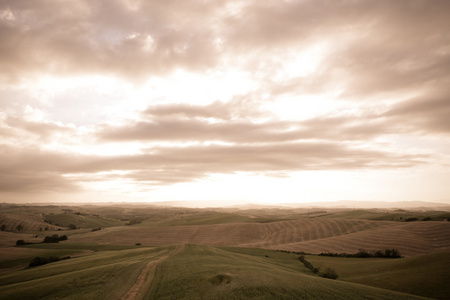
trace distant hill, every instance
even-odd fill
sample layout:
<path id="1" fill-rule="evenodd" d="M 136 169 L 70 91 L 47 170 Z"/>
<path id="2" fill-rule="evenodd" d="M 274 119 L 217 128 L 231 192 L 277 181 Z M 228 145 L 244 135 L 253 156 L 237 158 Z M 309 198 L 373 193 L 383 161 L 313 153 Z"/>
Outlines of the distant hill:
<path id="1" fill-rule="evenodd" d="M 450 209 L 450 203 L 443 203 L 420 201 L 400 201 L 396 202 L 380 201 L 367 201 L 345 200 L 339 200 L 341 201 L 325 202 L 316 202 L 294 203 L 282 203 L 265 205 L 261 204 L 254 204 L 250 203 L 239 205 L 235 205 L 232 207 L 245 209 L 252 208 L 274 208 L 278 207 L 281 208 L 285 207 L 296 208 L 361 208 L 367 209 L 372 208 L 409 209 L 416 208 L 439 209 L 444 209 L 442 208 Z"/>

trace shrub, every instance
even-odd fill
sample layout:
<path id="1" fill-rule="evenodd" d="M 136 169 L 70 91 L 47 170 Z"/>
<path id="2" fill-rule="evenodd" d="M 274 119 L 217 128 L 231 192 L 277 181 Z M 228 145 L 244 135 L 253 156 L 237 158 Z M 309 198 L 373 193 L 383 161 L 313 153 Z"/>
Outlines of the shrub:
<path id="1" fill-rule="evenodd" d="M 387 258 L 401 258 L 400 252 L 396 249 L 385 249 L 385 252 L 384 257 Z"/>
<path id="2" fill-rule="evenodd" d="M 384 252 L 380 250 L 376 251 L 367 252 L 366 250 L 362 249 L 360 249 L 358 253 L 353 254 L 343 253 L 335 253 L 327 252 L 325 253 L 323 252 L 317 255 L 321 256 L 342 257 L 346 257 L 367 258 L 374 257 L 385 258 L 399 258 L 403 257 L 400 254 L 399 250 L 395 249 L 385 249 Z"/>
<path id="3" fill-rule="evenodd" d="M 56 235 L 48 236 L 45 237 L 43 242 L 46 243 L 59 243 L 59 239 L 58 235 L 54 234 Z"/>
<path id="4" fill-rule="evenodd" d="M 23 240 L 17 240 L 16 242 L 16 246 L 19 246 L 26 245 L 26 242 Z"/>
<path id="5" fill-rule="evenodd" d="M 319 269 L 314 267 L 310 262 L 305 259 L 303 255 L 302 255 L 298 257 L 299 261 L 301 261 L 304 265 L 304 266 L 310 270 L 315 274 L 319 273 Z"/>
<path id="6" fill-rule="evenodd" d="M 59 241 L 67 240 L 68 239 L 67 235 L 64 235 L 60 237 L 56 234 L 53 234 L 55 235 L 45 237 L 43 242 L 46 243 L 59 243 Z"/>
<path id="7" fill-rule="evenodd" d="M 327 268 L 324 273 L 321 273 L 320 276 L 326 278 L 333 279 L 337 279 L 338 277 L 338 276 L 334 269 L 328 268 Z"/>
<path id="8" fill-rule="evenodd" d="M 3 224 L 0 226 L 0 230 L 2 231 L 5 231 L 7 227 L 5 224 Z"/>
<path id="9" fill-rule="evenodd" d="M 355 257 L 362 258 L 372 257 L 372 255 L 363 249 L 361 249 L 358 251 L 359 252 L 355 254 Z"/>
<path id="10" fill-rule="evenodd" d="M 77 226 L 74 224 L 69 224 L 69 226 L 68 227 L 73 230 L 77 229 Z"/>
<path id="11" fill-rule="evenodd" d="M 214 285 L 225 285 L 230 283 L 232 279 L 232 277 L 228 275 L 224 274 L 219 274 L 217 275 L 212 277 L 207 280 Z"/>
<path id="12" fill-rule="evenodd" d="M 417 219 L 419 218 L 412 217 L 410 218 L 405 219 L 405 222 L 410 222 L 419 220 Z"/>
<path id="13" fill-rule="evenodd" d="M 68 256 L 62 258 L 51 256 L 49 257 L 36 257 L 30 262 L 28 267 L 34 267 L 46 264 L 63 260 L 71 258 Z"/>

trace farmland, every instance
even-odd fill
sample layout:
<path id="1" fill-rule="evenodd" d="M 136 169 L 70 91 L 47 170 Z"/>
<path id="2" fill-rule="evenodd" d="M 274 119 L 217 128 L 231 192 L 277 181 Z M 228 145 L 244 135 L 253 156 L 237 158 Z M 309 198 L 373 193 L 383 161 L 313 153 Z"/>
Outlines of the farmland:
<path id="1" fill-rule="evenodd" d="M 450 215 L 447 211 L 393 211 L 329 209 L 325 210 L 276 208 L 258 209 L 196 209 L 149 206 L 22 206 L 4 204 L 0 209 L 0 219 L 5 225 L 0 233 L 0 298 L 5 299 L 199 299 L 296 299 L 300 298 L 335 299 L 413 299 L 423 297 L 445 299 L 450 292 L 445 281 L 450 275 L 450 224 L 447 220 Z M 395 259 L 377 258 L 350 258 L 317 256 L 320 252 L 355 253 L 361 249 L 372 251 L 396 248 L 404 258 Z M 70 258 L 29 269 L 28 265 L 34 257 L 66 257 Z M 56 234 L 68 236 L 67 240 L 56 243 L 42 243 L 44 237 Z M 321 272 L 314 274 L 298 260 L 299 252 Z M 339 276 L 337 280 L 322 278 L 319 274 L 331 267 Z M 16 240 L 24 240 L 27 245 L 15 246 Z M 405 221 L 416 216 L 416 221 Z"/>

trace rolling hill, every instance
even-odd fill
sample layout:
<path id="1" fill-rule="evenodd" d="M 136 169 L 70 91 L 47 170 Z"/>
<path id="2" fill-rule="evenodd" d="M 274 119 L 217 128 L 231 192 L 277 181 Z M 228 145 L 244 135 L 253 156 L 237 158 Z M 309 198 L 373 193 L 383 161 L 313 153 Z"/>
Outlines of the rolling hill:
<path id="1" fill-rule="evenodd" d="M 133 244 L 138 242 L 147 245 L 170 245 L 180 243 L 187 243 L 202 244 L 214 246 L 229 246 L 252 247 L 301 251 L 312 253 L 329 252 L 355 252 L 359 249 L 376 250 L 382 248 L 398 248 L 403 255 L 411 256 L 450 249 L 450 223 L 443 221 L 415 222 L 397 222 L 343 219 L 328 218 L 306 218 L 298 220 L 263 223 L 240 223 L 200 225 L 166 226 L 151 227 L 138 225 L 125 227 L 114 227 L 94 232 L 73 236 L 72 240 L 79 242 L 92 242 L 122 244 Z"/>
<path id="2" fill-rule="evenodd" d="M 0 295 L 5 299 L 118 299 L 122 298 L 169 299 L 294 299 L 304 298 L 329 299 L 422 299 L 416 296 L 348 282 L 325 279 L 313 274 L 298 261 L 295 255 L 267 250 L 257 249 L 221 248 L 190 244 L 182 246 L 174 246 L 150 248 L 140 247 L 134 249 L 99 251 L 87 255 L 28 269 L 13 271 L 0 276 Z M 134 287 L 139 287 L 137 294 L 130 293 Z M 152 267 L 153 271 L 146 276 L 141 276 Z"/>
<path id="3" fill-rule="evenodd" d="M 0 233 L 0 299 L 236 299 L 297 299 L 301 298 L 332 299 L 417 299 L 424 296 L 443 300 L 450 292 L 447 285 L 450 267 L 450 226 L 445 211 L 369 210 L 265 209 L 189 209 L 179 208 L 84 206 L 73 208 L 52 206 L 44 207 L 31 207 L 8 206 L 0 211 L 3 223 L 9 222 Z M 360 249 L 380 250 L 395 248 L 406 257 L 398 259 L 325 257 L 314 255 L 322 252 L 355 253 Z M 321 270 L 332 268 L 339 276 L 338 280 L 325 279 L 313 273 L 297 259 L 300 252 L 305 253 L 308 261 Z M 33 268 L 26 268 L 34 257 L 72 257 Z M 68 240 L 53 244 L 42 243 L 46 235 L 68 235 Z M 22 231 L 13 230 L 17 221 L 24 225 Z M 32 245 L 15 246 L 21 238 Z M 38 230 L 42 224 L 50 226 L 54 230 Z M 75 224 L 82 229 L 70 230 L 65 226 Z M 411 216 L 416 216 L 417 221 L 405 222 Z"/>

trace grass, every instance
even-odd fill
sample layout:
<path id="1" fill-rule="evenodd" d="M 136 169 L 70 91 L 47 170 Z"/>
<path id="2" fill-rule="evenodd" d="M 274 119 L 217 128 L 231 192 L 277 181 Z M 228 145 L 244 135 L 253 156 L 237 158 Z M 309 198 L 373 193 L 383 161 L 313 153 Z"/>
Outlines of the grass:
<path id="1" fill-rule="evenodd" d="M 367 259 L 355 258 L 347 258 L 307 256 L 307 259 L 316 267 L 323 269 L 330 267 L 336 271 L 341 280 L 408 293 L 438 299 L 447 299 L 450 294 L 450 288 L 447 281 L 450 276 L 450 252 L 444 253 L 435 253 L 399 259 L 387 259 L 371 258 Z"/>
<path id="2" fill-rule="evenodd" d="M 146 299 L 309 299 L 313 298 L 318 299 L 414 299 L 414 296 L 364 286 L 346 282 L 339 282 L 321 278 L 310 274 L 308 270 L 290 254 L 273 252 L 259 249 L 243 249 L 243 253 L 237 248 L 222 249 L 197 245 L 187 245 L 185 250 L 177 255 L 170 257 L 159 265 L 151 288 L 146 296 Z M 262 253 L 269 253 L 269 257 L 261 256 Z"/>
<path id="3" fill-rule="evenodd" d="M 18 248 L 14 247 L 10 247 L 1 249 L 0 265 L 0 269 L 20 268 L 24 268 L 28 266 L 28 265 L 34 257 L 47 257 L 51 256 L 60 257 L 78 255 L 85 251 L 74 249 L 33 249 L 22 247 Z"/>
<path id="4" fill-rule="evenodd" d="M 55 231 L 0 232 L 0 299 L 120 299 L 134 284 L 144 270 L 156 270 L 152 281 L 146 279 L 138 294 L 148 299 L 369 299 L 415 299 L 415 294 L 444 300 L 450 293 L 446 283 L 450 275 L 450 254 L 448 246 L 450 239 L 450 223 L 435 220 L 445 217 L 446 212 L 423 212 L 368 210 L 341 211 L 261 210 L 236 211 L 228 210 L 140 207 L 109 207 L 93 206 L 73 207 L 43 206 L 3 207 L 1 212 L 14 215 L 8 219 L 22 221 L 24 216 L 43 213 L 52 223 L 67 226 L 73 223 L 84 229 Z M 339 276 L 338 280 L 325 279 L 314 274 L 297 259 L 298 255 L 267 249 L 280 249 L 317 253 L 329 251 L 354 253 L 360 248 L 371 250 L 398 248 L 405 259 L 367 259 L 306 256 L 307 260 L 323 271 L 331 267 Z M 14 247 L 16 240 L 23 239 L 28 242 L 42 241 L 45 235 L 69 235 L 69 240 L 55 244 L 37 244 Z M 70 259 L 32 268 L 25 268 L 34 257 L 63 256 L 72 255 Z M 388 219 L 397 214 L 405 217 L 432 217 L 431 222 L 394 222 Z M 139 225 L 123 226 L 126 220 L 143 220 Z M 163 246 L 189 243 L 180 252 L 181 246 Z M 109 227 L 98 231 L 91 231 L 96 227 Z"/>
<path id="5" fill-rule="evenodd" d="M 79 250 L 102 251 L 114 251 L 131 249 L 135 249 L 137 247 L 134 245 L 116 245 L 92 243 L 79 243 L 63 242 L 58 243 L 46 243 L 29 245 L 25 246 L 26 248 L 41 249 L 64 249 Z"/>
<path id="6" fill-rule="evenodd" d="M 53 263 L 33 268 L 11 272 L 0 276 L 0 298 L 7 299 L 118 299 L 131 287 L 142 269 L 147 262 L 156 259 L 167 252 L 169 248 L 139 248 L 135 249 L 96 252 L 85 256 Z"/>
<path id="7" fill-rule="evenodd" d="M 430 218 L 434 221 L 443 221 L 450 218 L 450 212 L 442 211 L 418 211 L 396 210 L 383 210 L 375 209 L 365 210 L 359 209 L 357 210 L 348 210 L 331 214 L 328 216 L 333 218 L 352 219 L 382 220 L 387 221 L 394 221 L 403 222 L 409 218 L 417 218 L 419 222 L 426 218 Z"/>
<path id="8" fill-rule="evenodd" d="M 297 299 L 302 298 L 331 299 L 416 299 L 413 295 L 404 294 L 348 282 L 328 280 L 314 275 L 299 262 L 296 255 L 275 251 L 252 248 L 224 247 L 220 248 L 190 244 L 177 254 L 170 256 L 176 247 L 129 247 L 111 245 L 79 244 L 62 243 L 49 245 L 29 245 L 26 249 L 32 251 L 45 251 L 49 254 L 65 255 L 71 251 L 90 250 L 97 251 L 78 257 L 37 267 L 14 271 L 0 275 L 0 299 L 118 299 L 129 290 L 146 264 L 169 254 L 167 259 L 158 264 L 153 282 L 145 297 L 147 299 Z"/>
<path id="9" fill-rule="evenodd" d="M 242 223 L 252 221 L 251 218 L 235 214 L 229 213 L 217 212 L 212 211 L 208 212 L 200 212 L 194 213 L 178 214 L 175 216 L 169 217 L 159 221 L 151 221 L 143 222 L 143 226 L 147 225 L 156 226 L 175 226 L 198 225 L 227 224 L 232 223 Z"/>
<path id="10" fill-rule="evenodd" d="M 111 219 L 97 216 L 89 215 L 64 214 L 63 214 L 46 214 L 45 219 L 51 222 L 55 225 L 67 227 L 72 223 L 78 227 L 85 228 L 104 227 L 108 227 L 119 226 L 126 224 L 123 222 L 115 219 Z"/>
<path id="11" fill-rule="evenodd" d="M 44 222 L 44 221 L 40 215 L 33 214 L 27 213 L 15 213 L 13 214 L 0 214 L 0 225 L 6 225 L 6 230 L 13 231 L 17 231 L 17 226 L 21 226 L 23 231 L 39 230 L 39 229 L 43 230 L 45 229 L 56 230 L 59 228 L 56 226 L 54 226 Z"/>

